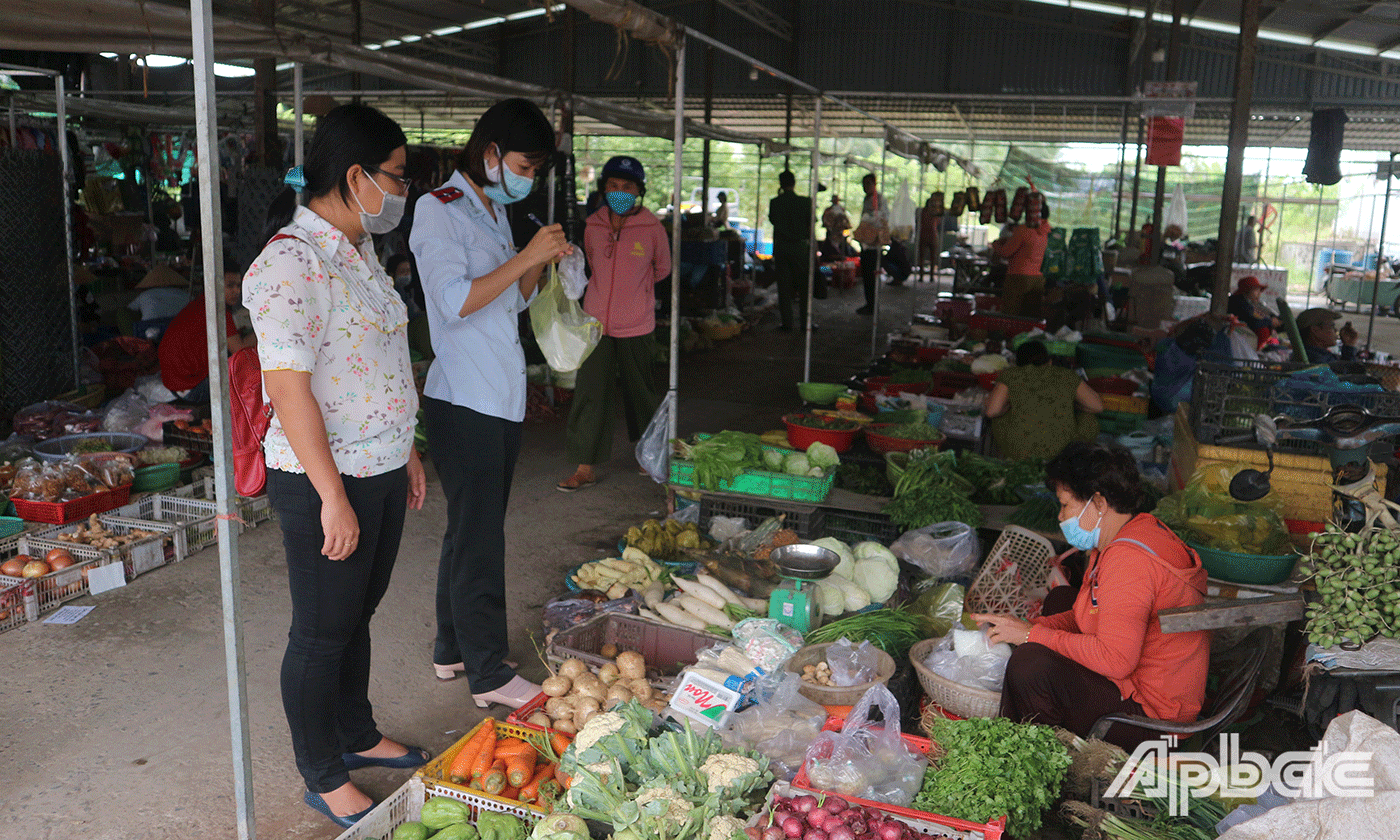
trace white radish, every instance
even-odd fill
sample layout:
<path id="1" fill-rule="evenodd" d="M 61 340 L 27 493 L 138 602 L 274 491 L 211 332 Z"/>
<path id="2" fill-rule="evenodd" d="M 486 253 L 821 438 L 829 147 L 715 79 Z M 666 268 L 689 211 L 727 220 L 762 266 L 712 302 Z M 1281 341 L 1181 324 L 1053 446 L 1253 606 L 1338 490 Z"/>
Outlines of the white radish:
<path id="1" fill-rule="evenodd" d="M 649 609 L 645 608 L 638 608 L 638 614 L 643 617 L 658 621 L 666 621 L 661 616 Z"/>
<path id="2" fill-rule="evenodd" d="M 720 595 L 726 603 L 731 603 L 736 605 L 743 606 L 743 602 L 738 595 L 717 579 L 702 572 L 697 572 L 695 576 L 697 581 Z"/>
<path id="3" fill-rule="evenodd" d="M 652 581 L 640 591 L 643 598 L 643 600 L 649 607 L 653 607 L 664 599 L 665 589 L 663 585 L 658 581 Z"/>
<path id="4" fill-rule="evenodd" d="M 679 607 L 668 602 L 656 604 L 654 608 L 664 620 L 676 625 L 700 631 L 704 631 L 707 626 L 706 622 Z"/>
<path id="5" fill-rule="evenodd" d="M 769 609 L 769 601 L 762 599 L 751 598 L 741 596 L 741 604 L 749 609 L 761 614 L 766 614 Z"/>
<path id="6" fill-rule="evenodd" d="M 734 623 L 725 613 L 700 599 L 687 594 L 675 596 L 673 603 L 702 620 L 704 624 L 718 626 L 727 630 L 733 628 Z"/>
<path id="7" fill-rule="evenodd" d="M 721 611 L 727 602 L 721 595 L 703 584 L 687 580 L 677 576 L 672 579 L 680 589 L 688 595 L 703 602 L 713 608 Z"/>

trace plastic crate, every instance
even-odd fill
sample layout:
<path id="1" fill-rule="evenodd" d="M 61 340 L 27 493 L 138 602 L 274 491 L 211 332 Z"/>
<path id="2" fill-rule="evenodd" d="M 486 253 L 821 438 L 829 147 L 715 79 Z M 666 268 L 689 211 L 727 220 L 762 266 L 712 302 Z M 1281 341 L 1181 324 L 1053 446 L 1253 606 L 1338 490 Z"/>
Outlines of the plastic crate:
<path id="1" fill-rule="evenodd" d="M 152 494 L 116 510 L 116 515 L 125 518 L 178 525 L 183 538 L 183 546 L 177 546 L 177 561 L 217 542 L 216 504 L 211 501 L 164 494 Z"/>
<path id="2" fill-rule="evenodd" d="M 28 580 L 0 575 L 0 587 L 9 587 L 18 584 L 23 586 L 27 618 L 30 622 L 55 610 L 64 603 L 87 594 L 89 590 L 87 574 L 91 569 L 114 562 L 106 559 L 83 559 L 75 555 L 76 563 L 68 568 L 52 572 L 42 577 Z"/>
<path id="3" fill-rule="evenodd" d="M 967 592 L 967 611 L 994 614 L 1010 614 L 1023 619 L 1039 615 L 1038 593 L 1042 595 L 1055 551 L 1047 539 L 1025 528 L 1009 524 L 1001 533 Z"/>
<path id="4" fill-rule="evenodd" d="M 685 489 L 694 489 L 726 492 L 803 502 L 821 502 L 828 496 L 835 480 L 834 470 L 824 477 L 796 476 L 753 469 L 746 469 L 731 481 L 721 481 L 718 487 L 699 488 L 695 485 L 694 466 L 691 462 L 673 457 L 670 464 L 670 483 Z"/>
<path id="5" fill-rule="evenodd" d="M 1087 369 L 1124 371 L 1147 367 L 1147 360 L 1143 353 L 1135 348 L 1122 347 L 1113 345 L 1099 344 L 1083 341 L 1078 346 L 1077 357 L 1079 365 Z"/>
<path id="6" fill-rule="evenodd" d="M 487 718 L 476 725 L 449 748 L 416 771 L 414 777 L 423 782 L 426 795 L 450 795 L 465 802 L 473 802 L 463 797 L 469 796 L 476 800 L 473 804 L 480 806 L 492 806 L 487 810 L 496 810 L 513 814 L 530 824 L 547 815 L 545 811 L 528 804 L 464 787 L 448 780 L 448 772 L 453 761 L 459 752 L 484 725 L 495 725 L 498 738 L 520 738 L 540 750 L 547 746 L 547 735 L 541 730 Z"/>
<path id="7" fill-rule="evenodd" d="M 904 531 L 902 527 L 891 521 L 887 514 L 826 508 L 823 512 L 820 536 L 833 537 L 847 543 L 853 543 L 870 540 L 887 545 L 900 537 Z"/>
<path id="8" fill-rule="evenodd" d="M 1106 410 L 1097 415 L 1099 429 L 1101 433 L 1118 436 L 1140 431 L 1146 418 L 1146 414 L 1126 413 Z"/>
<path id="9" fill-rule="evenodd" d="M 0 540 L 18 535 L 24 531 L 26 526 L 24 520 L 18 517 L 0 516 Z"/>
<path id="10" fill-rule="evenodd" d="M 100 492 L 65 502 L 46 502 L 21 499 L 16 498 L 12 500 L 18 514 L 23 520 L 59 525 L 75 522 L 96 513 L 104 513 L 128 503 L 132 485 L 126 484 L 113 489 Z"/>
<path id="11" fill-rule="evenodd" d="M 167 421 L 162 426 L 162 438 L 164 445 L 169 446 L 174 445 L 179 446 L 191 452 L 199 452 L 212 457 L 213 451 L 212 436 L 198 435 L 178 428 L 174 421 Z"/>
<path id="12" fill-rule="evenodd" d="M 940 321 L 945 323 L 966 321 L 972 314 L 974 310 L 974 301 L 964 297 L 958 298 L 949 298 L 937 300 L 934 305 L 934 315 Z"/>
<path id="13" fill-rule="evenodd" d="M 423 804 L 432 797 L 441 796 L 462 802 L 469 807 L 470 821 L 474 826 L 482 811 L 493 811 L 509 813 L 531 824 L 539 819 L 541 815 L 487 797 L 481 792 L 441 786 L 430 786 L 420 777 L 414 776 L 386 798 L 353 826 L 339 835 L 335 840 L 386 840 L 395 829 L 407 822 L 419 820 Z"/>
<path id="14" fill-rule="evenodd" d="M 155 532 L 150 536 L 139 538 L 119 547 L 99 548 L 81 543 L 59 540 L 56 535 L 71 532 L 83 526 L 81 522 L 26 534 L 21 537 L 21 550 L 31 554 L 42 555 L 55 548 L 67 550 L 77 561 L 100 560 L 104 564 L 108 562 L 120 562 L 124 565 L 127 581 L 133 580 L 140 575 L 173 561 L 177 554 L 175 544 L 177 539 L 183 543 L 183 534 L 176 534 L 178 527 L 168 523 L 139 521 L 110 515 L 99 516 L 99 521 L 106 530 L 119 534 L 127 534 L 137 530 Z"/>
<path id="15" fill-rule="evenodd" d="M 783 515 L 783 526 L 792 530 L 802 539 L 815 539 L 821 535 L 822 521 L 822 510 L 814 506 L 798 505 L 764 504 L 704 493 L 700 500 L 699 523 L 702 531 L 707 531 L 710 520 L 717 516 L 743 518 L 752 528 L 771 517 Z"/>
<path id="16" fill-rule="evenodd" d="M 1345 387 L 1311 387 L 1309 380 L 1299 380 L 1296 387 L 1281 385 L 1283 381 L 1304 371 L 1330 367 L 1340 382 L 1356 386 L 1379 386 L 1380 382 L 1362 367 L 1341 363 L 1329 366 L 1241 361 L 1236 365 L 1199 362 L 1194 378 L 1190 406 L 1190 426 L 1197 442 L 1207 445 L 1225 444 L 1236 448 L 1261 449 L 1253 435 L 1253 415 L 1262 413 L 1272 417 L 1285 416 L 1301 420 L 1317 419 L 1335 405 L 1354 405 L 1381 416 L 1400 415 L 1400 394 L 1377 388 L 1373 391 L 1349 390 Z M 1279 438 L 1275 452 L 1326 455 L 1325 445 L 1319 442 Z"/>
<path id="17" fill-rule="evenodd" d="M 273 513 L 269 497 L 265 495 L 254 497 L 239 496 L 237 502 L 237 514 L 243 521 L 243 527 L 253 527 L 262 522 L 272 519 Z M 196 478 L 190 485 L 174 488 L 169 495 L 212 501 L 216 501 L 212 467 L 209 467 L 210 473 Z"/>
<path id="18" fill-rule="evenodd" d="M 29 619 L 25 601 L 26 584 L 22 581 L 17 583 L 9 583 L 0 585 L 0 633 L 14 629 L 27 623 Z"/>
<path id="19" fill-rule="evenodd" d="M 578 658 L 595 671 L 610 660 L 601 655 L 602 646 L 611 642 L 621 651 L 639 652 L 647 663 L 648 680 L 669 690 L 682 668 L 697 663 L 697 653 L 701 650 L 730 640 L 713 634 L 696 631 L 627 614 L 604 613 L 574 627 L 558 632 L 546 648 L 547 659 L 557 664 L 570 657 Z"/>
<path id="20" fill-rule="evenodd" d="M 1046 321 L 1042 319 L 979 311 L 973 313 L 968 320 L 969 331 L 982 331 L 988 334 L 1001 333 L 1007 340 L 1019 334 L 1037 329 L 1045 330 Z"/>
<path id="21" fill-rule="evenodd" d="M 1149 408 L 1149 400 L 1144 397 L 1132 396 L 1110 393 L 1100 394 L 1105 411 L 1123 414 L 1136 414 L 1147 415 Z"/>

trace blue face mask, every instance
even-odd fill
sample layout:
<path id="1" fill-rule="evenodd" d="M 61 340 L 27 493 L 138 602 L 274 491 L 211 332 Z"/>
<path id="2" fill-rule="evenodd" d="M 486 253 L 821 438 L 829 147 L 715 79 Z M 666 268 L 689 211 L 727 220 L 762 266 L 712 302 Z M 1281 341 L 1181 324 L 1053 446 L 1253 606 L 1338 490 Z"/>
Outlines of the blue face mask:
<path id="1" fill-rule="evenodd" d="M 484 194 L 493 202 L 504 205 L 513 203 L 523 199 L 531 193 L 534 183 L 534 179 L 526 176 L 519 175 L 506 166 L 502 158 L 495 174 L 496 185 L 482 187 Z M 485 163 L 485 169 L 489 176 L 492 168 L 489 163 Z"/>
<path id="2" fill-rule="evenodd" d="M 1086 530 L 1078 522 L 1089 505 L 1087 500 L 1079 513 L 1069 519 L 1060 522 L 1059 526 L 1066 541 L 1073 547 L 1083 551 L 1088 551 L 1097 547 L 1100 537 L 1100 525 L 1096 524 L 1092 530 Z M 1102 518 L 1100 513 L 1100 524 Z"/>
<path id="3" fill-rule="evenodd" d="M 605 193 L 605 199 L 612 212 L 618 215 L 624 215 L 631 211 L 636 204 L 637 196 L 629 192 L 618 190 Z"/>

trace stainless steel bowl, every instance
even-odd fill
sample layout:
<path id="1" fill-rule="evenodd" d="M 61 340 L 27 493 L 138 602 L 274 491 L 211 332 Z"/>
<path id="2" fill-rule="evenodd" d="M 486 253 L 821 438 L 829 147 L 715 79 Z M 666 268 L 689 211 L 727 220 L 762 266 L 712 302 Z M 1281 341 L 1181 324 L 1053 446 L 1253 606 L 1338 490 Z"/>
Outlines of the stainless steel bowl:
<path id="1" fill-rule="evenodd" d="M 783 577 L 802 580 L 820 580 L 829 576 L 839 563 L 840 557 L 832 550 L 814 545 L 795 544 L 778 547 L 772 550 L 770 559 Z"/>

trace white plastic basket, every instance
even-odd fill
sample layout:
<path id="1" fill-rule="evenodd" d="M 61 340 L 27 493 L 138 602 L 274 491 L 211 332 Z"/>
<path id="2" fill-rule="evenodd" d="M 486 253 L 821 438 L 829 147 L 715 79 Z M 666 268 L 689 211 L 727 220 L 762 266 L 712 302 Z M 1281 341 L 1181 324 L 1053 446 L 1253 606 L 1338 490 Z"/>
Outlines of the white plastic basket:
<path id="1" fill-rule="evenodd" d="M 1053 547 L 1047 539 L 1025 528 L 1009 525 L 1003 530 L 969 589 L 966 598 L 967 609 L 972 612 L 1014 615 L 1024 620 L 1037 612 L 1046 592 L 1051 559 L 1054 555 Z"/>
<path id="2" fill-rule="evenodd" d="M 246 527 L 251 527 L 274 518 L 269 497 L 265 494 L 257 497 L 238 497 L 237 514 L 246 523 Z M 173 489 L 170 494 L 181 497 L 213 501 L 216 495 L 212 476 L 197 477 L 192 484 Z"/>
<path id="3" fill-rule="evenodd" d="M 497 811 L 509 813 L 524 821 L 527 834 L 540 815 L 523 808 L 513 808 L 467 790 L 425 781 L 422 777 L 415 775 L 350 828 L 338 836 L 336 840 L 379 840 L 389 837 L 395 829 L 407 822 L 418 820 L 424 803 L 432 797 L 441 796 L 461 801 L 469 807 L 471 814 L 470 822 L 475 825 L 481 811 Z"/>
<path id="4" fill-rule="evenodd" d="M 151 494 L 118 509 L 116 513 L 123 518 L 175 524 L 183 536 L 183 544 L 177 543 L 177 560 L 182 560 L 189 555 L 217 542 L 216 504 L 209 500 L 162 494 Z"/>
<path id="5" fill-rule="evenodd" d="M 24 625 L 28 620 L 25 599 L 25 586 L 23 582 L 0 584 L 0 633 Z"/>
<path id="6" fill-rule="evenodd" d="M 78 563 L 89 560 L 95 560 L 102 564 L 119 561 L 124 563 L 127 581 L 170 562 L 175 558 L 176 526 L 166 523 L 133 520 L 102 514 L 98 519 L 104 528 L 118 534 L 128 534 L 136 530 L 152 532 L 151 536 L 142 537 L 115 548 L 99 548 L 81 543 L 57 539 L 58 534 L 72 532 L 87 525 L 87 520 L 20 535 L 21 551 L 40 556 L 55 548 L 67 550 Z M 82 589 L 86 592 L 86 580 Z"/>

